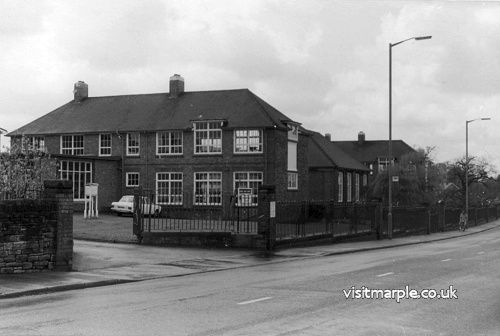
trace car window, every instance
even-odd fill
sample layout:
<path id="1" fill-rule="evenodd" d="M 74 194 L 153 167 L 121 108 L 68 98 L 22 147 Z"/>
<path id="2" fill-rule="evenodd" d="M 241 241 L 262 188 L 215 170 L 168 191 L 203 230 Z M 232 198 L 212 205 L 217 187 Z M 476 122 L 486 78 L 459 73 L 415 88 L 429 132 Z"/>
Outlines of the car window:
<path id="1" fill-rule="evenodd" d="M 132 203 L 133 201 L 133 196 L 123 196 L 120 200 L 119 202 L 125 202 Z"/>

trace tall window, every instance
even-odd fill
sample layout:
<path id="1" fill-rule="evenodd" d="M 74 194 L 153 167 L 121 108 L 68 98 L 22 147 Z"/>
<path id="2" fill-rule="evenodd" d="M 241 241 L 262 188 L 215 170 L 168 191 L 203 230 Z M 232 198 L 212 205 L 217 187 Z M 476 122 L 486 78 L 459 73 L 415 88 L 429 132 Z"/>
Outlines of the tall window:
<path id="1" fill-rule="evenodd" d="M 183 173 L 166 172 L 156 173 L 156 203 L 160 204 L 177 205 L 183 205 Z"/>
<path id="2" fill-rule="evenodd" d="M 234 153 L 262 153 L 263 151 L 262 130 L 234 130 Z"/>
<path id="3" fill-rule="evenodd" d="M 179 155 L 183 153 L 183 140 L 181 131 L 173 131 L 171 132 L 158 132 L 156 135 L 156 144 L 157 142 L 156 153 L 158 155 Z"/>
<path id="4" fill-rule="evenodd" d="M 356 173 L 355 176 L 355 200 L 357 203 L 360 199 L 360 177 L 358 173 Z"/>
<path id="5" fill-rule="evenodd" d="M 137 172 L 127 172 L 126 175 L 126 186 L 129 187 L 138 187 L 140 182 L 140 174 Z"/>
<path id="6" fill-rule="evenodd" d="M 139 156 L 140 154 L 140 134 L 138 133 L 127 133 L 127 156 Z"/>
<path id="7" fill-rule="evenodd" d="M 222 135 L 221 122 L 194 122 L 194 154 L 205 154 L 222 153 Z"/>
<path id="8" fill-rule="evenodd" d="M 92 183 L 92 164 L 89 162 L 77 161 L 73 161 L 61 160 L 60 163 L 60 179 L 64 180 L 68 180 L 72 181 L 73 185 L 73 196 L 74 200 L 84 200 L 85 196 L 85 185 L 88 183 Z"/>
<path id="9" fill-rule="evenodd" d="M 351 173 L 347 173 L 347 202 L 351 202 L 352 200 L 352 175 Z"/>
<path id="10" fill-rule="evenodd" d="M 99 156 L 111 156 L 112 152 L 112 135 L 108 133 L 106 134 L 99 134 Z"/>
<path id="11" fill-rule="evenodd" d="M 298 133 L 298 124 L 287 124 L 288 132 L 287 136 L 288 140 L 287 147 L 287 169 L 288 171 L 287 186 L 289 190 L 297 190 L 298 188 L 297 158 Z"/>
<path id="12" fill-rule="evenodd" d="M 222 205 L 222 172 L 199 172 L 194 174 L 194 205 Z"/>
<path id="13" fill-rule="evenodd" d="M 258 204 L 258 192 L 259 186 L 263 184 L 263 172 L 235 172 L 234 175 L 233 188 L 237 193 L 239 188 L 252 188 L 252 193 L 250 197 L 250 204 L 243 204 L 246 205 L 251 205 L 253 206 Z M 237 198 L 237 206 L 239 202 Z"/>
<path id="14" fill-rule="evenodd" d="M 343 202 L 343 174 L 342 172 L 338 172 L 338 202 Z"/>
<path id="15" fill-rule="evenodd" d="M 65 135 L 61 136 L 61 154 L 78 155 L 83 155 L 84 153 L 84 144 L 83 135 Z"/>
<path id="16" fill-rule="evenodd" d="M 367 174 L 363 174 L 363 187 L 366 187 L 368 183 L 368 178 Z"/>

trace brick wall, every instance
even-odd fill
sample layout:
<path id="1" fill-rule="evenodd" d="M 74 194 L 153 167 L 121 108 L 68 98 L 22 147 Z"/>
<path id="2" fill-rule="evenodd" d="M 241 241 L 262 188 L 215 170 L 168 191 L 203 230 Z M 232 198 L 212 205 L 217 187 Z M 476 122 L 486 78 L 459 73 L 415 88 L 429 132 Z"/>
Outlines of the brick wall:
<path id="1" fill-rule="evenodd" d="M 47 270 L 71 270 L 73 250 L 73 217 L 71 184 L 65 181 L 46 181 L 44 198 L 40 200 L 17 200 L 0 202 L 0 273 L 16 273 L 37 272 Z"/>

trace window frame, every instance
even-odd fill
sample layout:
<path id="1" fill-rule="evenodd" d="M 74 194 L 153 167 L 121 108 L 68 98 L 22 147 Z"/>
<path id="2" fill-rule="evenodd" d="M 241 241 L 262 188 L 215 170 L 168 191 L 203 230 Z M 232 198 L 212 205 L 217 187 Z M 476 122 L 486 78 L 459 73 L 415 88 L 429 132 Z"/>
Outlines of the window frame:
<path id="1" fill-rule="evenodd" d="M 65 135 L 60 135 L 60 154 L 63 155 L 84 155 L 84 146 L 85 142 L 84 139 L 84 135 L 80 134 L 63 134 Z M 81 137 L 81 143 L 82 147 L 76 147 L 75 144 L 76 143 L 75 138 L 77 137 Z M 64 140 L 65 137 L 70 137 L 70 143 L 71 147 L 63 147 L 64 144 L 69 142 Z M 67 152 L 65 153 L 64 151 L 69 151 L 69 153 Z M 79 140 L 78 143 L 80 142 Z"/>
<path id="2" fill-rule="evenodd" d="M 353 173 L 350 172 L 346 173 L 346 186 L 347 190 L 346 195 L 346 201 L 348 202 L 352 202 L 352 174 Z"/>
<path id="3" fill-rule="evenodd" d="M 287 174 L 287 190 L 293 190 L 295 191 L 299 189 L 298 182 L 298 172 L 296 171 L 288 171 Z"/>
<path id="4" fill-rule="evenodd" d="M 360 200 L 360 175 L 359 173 L 355 173 L 355 202 L 359 202 Z"/>
<path id="5" fill-rule="evenodd" d="M 193 155 L 222 155 L 223 152 L 222 145 L 223 140 L 222 121 L 197 121 L 193 123 Z M 207 136 L 200 138 L 201 142 L 204 140 L 208 140 L 208 144 L 197 144 L 198 136 L 203 134 Z M 211 138 L 210 136 L 215 133 L 220 134 L 219 138 L 215 137 Z M 213 142 L 218 140 L 221 146 L 214 145 Z M 198 150 L 206 147 L 207 151 L 200 151 Z M 216 151 L 209 149 L 214 148 L 221 149 Z M 206 128 L 200 128 L 201 125 L 206 125 Z M 218 127 L 211 128 L 216 125 Z"/>
<path id="6" fill-rule="evenodd" d="M 137 132 L 126 133 L 126 156 L 132 157 L 136 157 L 140 156 L 140 134 L 141 133 Z M 137 136 L 137 145 L 131 146 L 130 145 L 131 135 Z M 129 150 L 137 148 L 137 153 L 131 153 Z"/>
<path id="7" fill-rule="evenodd" d="M 262 154 L 264 150 L 263 147 L 263 129 L 244 129 L 238 128 L 240 129 L 234 129 L 233 134 L 233 154 Z M 254 138 L 258 138 L 258 151 L 250 151 L 251 145 L 251 139 L 256 139 Z M 242 151 L 237 151 L 238 145 L 247 147 L 246 151 L 240 150 Z M 238 144 L 238 139 L 243 139 L 247 140 L 245 144 Z M 246 136 L 238 136 L 238 132 L 246 132 Z M 251 136 L 249 132 L 258 132 L 258 136 Z"/>
<path id="8" fill-rule="evenodd" d="M 73 160 L 61 160 L 59 163 L 59 176 L 60 180 L 65 180 L 72 181 L 73 195 L 73 201 L 85 201 L 85 184 L 93 182 L 92 162 Z M 83 181 L 81 180 L 83 175 Z M 78 166 L 78 169 L 75 168 Z M 74 188 L 77 187 L 77 190 Z"/>
<path id="9" fill-rule="evenodd" d="M 170 131 L 162 131 L 156 132 L 156 155 L 159 156 L 170 156 L 183 155 L 183 143 L 184 145 L 183 136 L 183 132 L 179 130 L 174 130 Z M 169 144 L 165 145 L 160 145 L 160 136 L 164 134 L 167 135 Z M 169 153 L 160 153 L 160 148 L 164 148 L 168 149 Z M 174 144 L 172 144 L 172 140 L 176 140 L 180 140 L 180 145 Z M 175 148 L 180 149 L 180 152 L 173 152 L 171 151 Z M 179 135 L 181 136 L 177 139 L 175 137 L 175 135 Z M 174 139 L 171 138 L 174 136 Z"/>
<path id="10" fill-rule="evenodd" d="M 193 204 L 196 206 L 222 206 L 223 202 L 223 190 L 222 192 L 223 184 L 223 173 L 220 171 L 203 171 L 199 172 L 194 172 L 193 185 Z M 207 187 L 205 193 L 201 194 L 197 194 L 197 189 L 204 189 L 201 187 L 197 188 L 199 183 L 205 183 Z M 219 188 L 213 189 L 219 193 L 211 193 L 211 186 L 216 183 L 219 185 Z M 208 178 L 204 179 L 197 178 L 197 174 L 206 174 Z M 201 202 L 197 201 L 197 197 L 202 197 L 206 199 L 205 201 Z M 220 200 L 217 202 L 210 202 L 210 198 L 217 198 Z M 216 174 L 219 175 L 219 178 L 211 178 L 212 174 Z"/>
<path id="11" fill-rule="evenodd" d="M 242 205 L 238 204 L 239 199 L 236 199 L 235 204 L 236 206 L 258 206 L 258 186 L 263 185 L 264 179 L 264 175 L 262 171 L 234 171 L 233 174 L 233 189 L 236 197 L 238 193 L 238 188 L 252 188 L 251 204 L 249 205 L 248 204 Z M 246 179 L 236 179 L 237 174 L 246 174 Z M 261 178 L 257 179 L 252 179 L 250 174 L 259 174 Z M 240 183 L 246 183 L 247 187 L 237 186 L 237 182 Z M 257 183 L 257 188 L 250 187 L 252 183 Z"/>
<path id="12" fill-rule="evenodd" d="M 338 175 L 337 182 L 338 192 L 337 199 L 339 203 L 343 202 L 344 186 L 344 181 L 343 172 L 340 172 L 339 170 Z"/>
<path id="13" fill-rule="evenodd" d="M 126 176 L 125 180 L 126 184 L 126 187 L 139 187 L 140 185 L 140 173 L 138 172 L 126 172 Z M 137 177 L 137 184 L 130 184 L 130 176 L 134 174 L 135 175 L 136 173 Z"/>
<path id="14" fill-rule="evenodd" d="M 112 134 L 110 133 L 100 133 L 99 136 L 99 156 L 105 157 L 110 156 L 112 156 Z M 109 136 L 109 146 L 102 146 L 103 142 L 102 136 Z M 109 149 L 109 154 L 103 154 L 103 149 Z M 103 140 L 106 141 L 108 140 Z"/>
<path id="15" fill-rule="evenodd" d="M 156 204 L 173 205 L 183 205 L 184 198 L 183 191 L 184 184 L 183 181 L 183 177 L 184 177 L 182 172 L 156 172 L 155 188 L 156 187 L 155 198 Z M 167 183 L 167 194 L 160 193 L 160 190 L 166 190 L 159 188 L 159 183 Z M 166 197 L 167 202 L 160 202 L 160 197 Z M 178 190 L 180 189 L 180 193 L 173 194 L 171 190 Z M 164 175 L 168 176 L 168 178 L 162 178 L 160 181 L 159 176 Z M 173 185 L 176 183 L 180 183 L 180 188 Z M 180 201 L 173 200 L 177 197 Z M 180 179 L 171 177 L 177 177 L 180 176 Z"/>

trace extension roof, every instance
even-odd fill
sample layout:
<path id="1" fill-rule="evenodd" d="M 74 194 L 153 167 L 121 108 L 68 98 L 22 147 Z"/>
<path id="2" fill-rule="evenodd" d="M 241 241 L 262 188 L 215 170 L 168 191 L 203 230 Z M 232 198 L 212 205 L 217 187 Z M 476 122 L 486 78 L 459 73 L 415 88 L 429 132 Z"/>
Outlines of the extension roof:
<path id="1" fill-rule="evenodd" d="M 384 158 L 388 156 L 388 140 L 378 140 L 370 141 L 364 140 L 361 144 L 357 141 L 335 141 L 333 142 L 345 152 L 360 162 L 375 162 L 380 157 Z M 394 157 L 398 158 L 408 153 L 417 152 L 402 140 L 392 140 L 392 152 Z"/>
<path id="2" fill-rule="evenodd" d="M 361 163 L 346 153 L 338 146 L 324 137 L 320 133 L 308 131 L 311 133 L 310 139 L 312 140 L 308 152 L 309 166 L 313 168 L 329 168 L 333 167 L 343 169 L 369 172 L 369 169 Z"/>
<path id="3" fill-rule="evenodd" d="M 8 136 L 30 135 L 114 132 L 141 131 L 152 131 L 174 129 L 184 129 L 192 126 L 192 122 L 196 120 L 225 120 L 229 128 L 238 127 L 254 127 L 258 128 L 275 127 L 282 128 L 288 122 L 293 121 L 247 89 L 189 92 L 184 92 L 174 99 L 167 93 L 95 97 L 89 97 L 80 102 L 71 101 L 49 113 L 18 129 L 8 134 Z"/>

